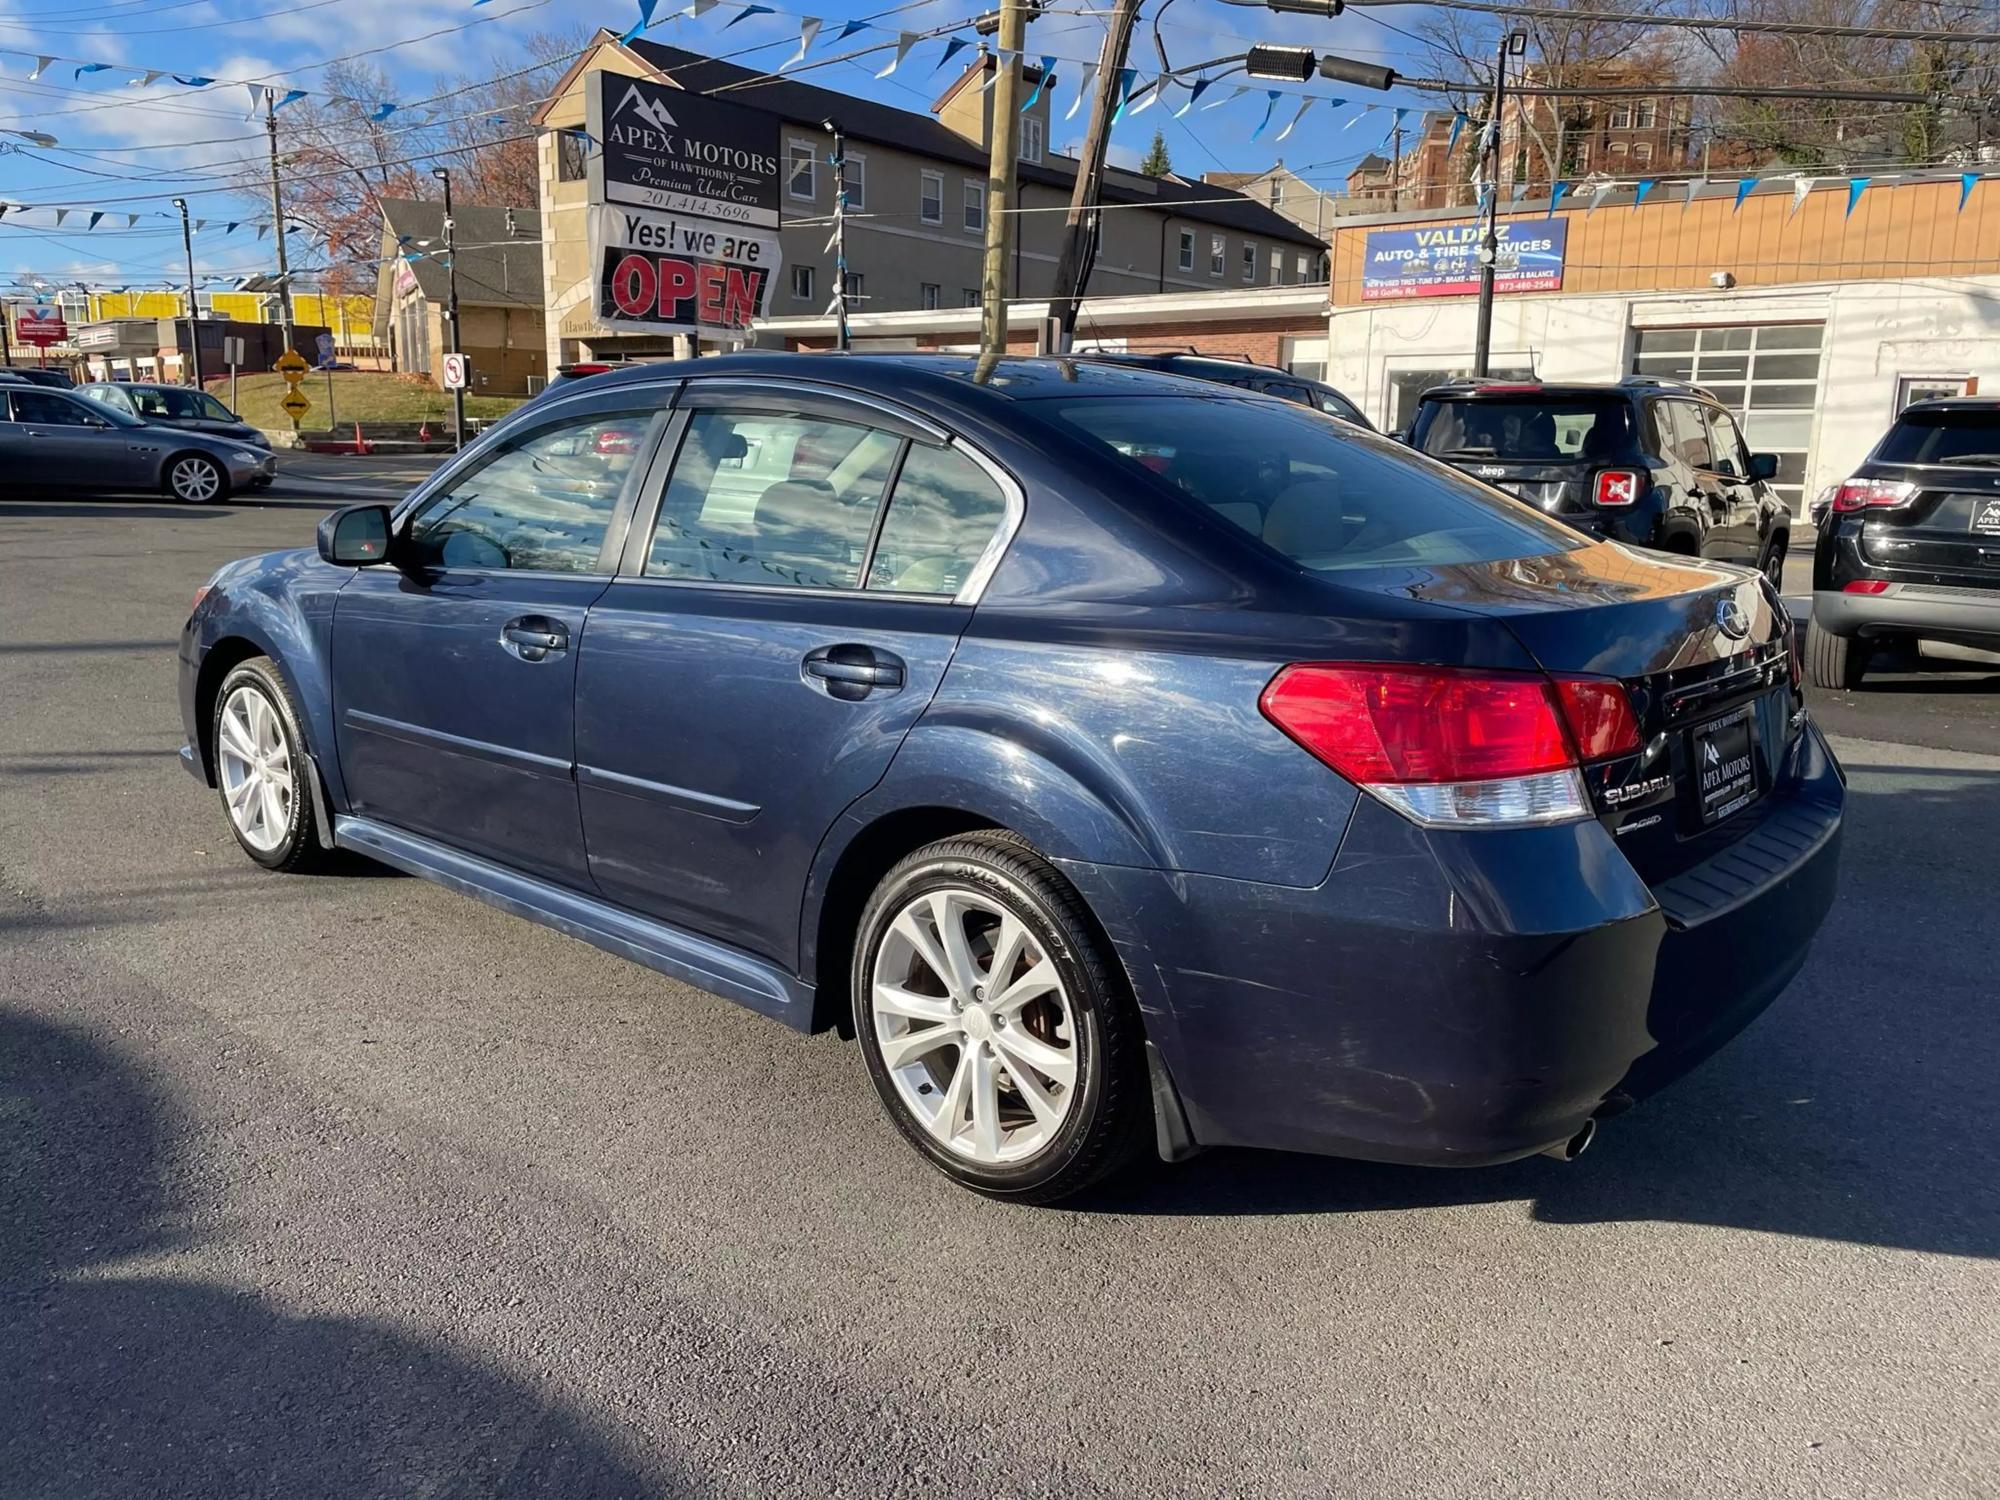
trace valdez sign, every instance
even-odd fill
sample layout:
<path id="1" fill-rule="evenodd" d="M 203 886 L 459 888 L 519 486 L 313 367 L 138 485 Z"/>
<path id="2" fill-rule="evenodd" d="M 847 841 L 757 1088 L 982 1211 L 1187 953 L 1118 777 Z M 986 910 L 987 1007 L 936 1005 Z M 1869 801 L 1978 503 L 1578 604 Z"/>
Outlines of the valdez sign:
<path id="1" fill-rule="evenodd" d="M 1363 301 L 1466 294 L 1478 291 L 1480 226 L 1476 223 L 1403 230 L 1370 230 L 1365 241 L 1362 288 Z M 1541 220 L 1504 222 L 1497 225 L 1496 292 L 1547 291 L 1561 289 L 1566 245 L 1567 218 Z"/>

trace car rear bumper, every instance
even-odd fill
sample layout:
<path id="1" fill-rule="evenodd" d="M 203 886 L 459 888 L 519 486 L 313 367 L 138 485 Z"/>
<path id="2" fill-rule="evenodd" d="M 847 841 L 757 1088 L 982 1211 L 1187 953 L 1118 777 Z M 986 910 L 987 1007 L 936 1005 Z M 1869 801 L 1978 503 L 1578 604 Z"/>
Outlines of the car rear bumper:
<path id="1" fill-rule="evenodd" d="M 1198 1144 L 1272 1148 L 1408 1163 L 1480 1166 L 1554 1147 L 1688 1070 L 1746 1026 L 1794 977 L 1834 896 L 1844 785 L 1830 750 L 1810 725 L 1794 744 L 1755 829 L 1703 864 L 1654 890 L 1640 880 L 1601 823 L 1455 834 L 1428 833 L 1364 797 L 1327 881 L 1314 891 L 1099 866 L 1067 866 L 1119 950 Z"/>
<path id="2" fill-rule="evenodd" d="M 1869 595 L 1823 590 L 1814 592 L 1813 625 L 1837 636 L 1862 637 L 1891 632 L 1929 632 L 1952 637 L 1984 637 L 2000 640 L 2000 588 L 1989 590 L 1891 582 L 1884 593 Z"/>

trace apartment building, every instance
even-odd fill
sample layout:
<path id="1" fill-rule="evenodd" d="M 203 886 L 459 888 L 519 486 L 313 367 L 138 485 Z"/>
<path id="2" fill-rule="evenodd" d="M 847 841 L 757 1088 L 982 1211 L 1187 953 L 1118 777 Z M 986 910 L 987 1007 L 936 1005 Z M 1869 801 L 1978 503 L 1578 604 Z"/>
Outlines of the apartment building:
<path id="1" fill-rule="evenodd" d="M 541 217 L 534 209 L 454 204 L 454 254 L 445 255 L 443 204 L 434 200 L 382 199 L 382 252 L 375 300 L 375 333 L 401 372 L 436 375 L 451 344 L 447 309 L 451 288 L 451 263 L 455 261 L 463 352 L 469 356 L 474 391 L 496 395 L 527 394 L 539 389 L 548 372 L 544 318 Z"/>
<path id="2" fill-rule="evenodd" d="M 1359 203 L 1325 186 L 1326 178 L 1308 180 L 1279 159 L 1271 166 L 1257 172 L 1214 171 L 1203 174 L 1202 182 L 1239 192 L 1278 213 L 1323 241 L 1338 214 L 1365 211 Z"/>
<path id="3" fill-rule="evenodd" d="M 834 257 L 828 244 L 835 201 L 828 120 L 839 124 L 845 143 L 848 207 L 845 232 L 849 306 L 857 314 L 976 306 L 985 238 L 994 56 L 983 51 L 920 113 L 643 40 L 627 44 L 602 31 L 542 108 L 542 207 L 546 238 L 548 357 L 553 365 L 580 358 L 670 352 L 671 340 L 610 331 L 598 322 L 589 239 L 588 142 L 580 137 L 592 76 L 605 71 L 713 95 L 769 113 L 782 165 L 780 236 L 783 264 L 769 310 L 772 317 L 821 315 L 833 298 Z M 1323 240 L 1263 202 L 1220 184 L 1111 170 L 1107 177 L 1091 291 L 1102 296 L 1313 284 L 1322 276 Z M 1052 122 L 1071 97 L 1031 66 L 1024 68 L 1020 125 L 1016 242 L 1010 270 L 1010 296 L 1033 300 L 1049 295 L 1077 163 L 1052 149 Z"/>

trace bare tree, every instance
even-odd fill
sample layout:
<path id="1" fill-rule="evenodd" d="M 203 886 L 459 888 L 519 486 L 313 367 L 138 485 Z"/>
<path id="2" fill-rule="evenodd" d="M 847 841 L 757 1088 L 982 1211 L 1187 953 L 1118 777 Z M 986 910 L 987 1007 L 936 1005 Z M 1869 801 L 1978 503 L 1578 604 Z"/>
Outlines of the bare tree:
<path id="1" fill-rule="evenodd" d="M 585 44 L 586 33 L 571 30 L 537 33 L 527 38 L 517 53 L 490 59 L 482 81 L 462 79 L 448 86 L 457 96 L 449 101 L 449 118 L 441 125 L 441 149 L 452 152 L 455 192 L 464 202 L 530 208 L 538 202 L 538 159 L 531 118 Z"/>

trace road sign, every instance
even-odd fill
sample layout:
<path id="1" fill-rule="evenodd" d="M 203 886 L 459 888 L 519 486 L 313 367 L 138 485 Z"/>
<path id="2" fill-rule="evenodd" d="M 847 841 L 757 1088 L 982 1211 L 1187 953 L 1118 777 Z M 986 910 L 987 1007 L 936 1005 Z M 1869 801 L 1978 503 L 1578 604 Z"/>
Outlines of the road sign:
<path id="1" fill-rule="evenodd" d="M 293 388 L 282 398 L 280 405 L 289 416 L 296 420 L 311 408 L 311 402 L 299 389 Z"/>
<path id="2" fill-rule="evenodd" d="M 222 342 L 224 362 L 232 367 L 245 363 L 245 350 L 244 339 L 240 336 L 226 336 Z"/>
<path id="3" fill-rule="evenodd" d="M 441 368 L 441 383 L 444 390 L 462 390 L 469 387 L 469 358 L 462 353 L 451 353 L 443 356 Z"/>
<path id="4" fill-rule="evenodd" d="M 15 329 L 18 342 L 43 347 L 62 344 L 68 340 L 68 330 L 65 318 L 58 310 L 37 308 L 20 314 L 16 320 Z"/>
<path id="5" fill-rule="evenodd" d="M 308 371 L 310 367 L 305 359 L 294 350 L 287 349 L 274 364 L 273 368 L 289 382 L 295 385 Z"/>

